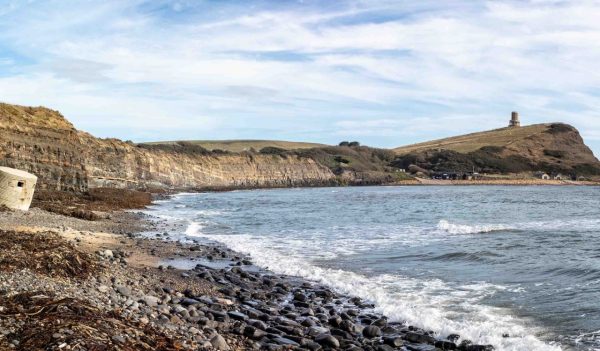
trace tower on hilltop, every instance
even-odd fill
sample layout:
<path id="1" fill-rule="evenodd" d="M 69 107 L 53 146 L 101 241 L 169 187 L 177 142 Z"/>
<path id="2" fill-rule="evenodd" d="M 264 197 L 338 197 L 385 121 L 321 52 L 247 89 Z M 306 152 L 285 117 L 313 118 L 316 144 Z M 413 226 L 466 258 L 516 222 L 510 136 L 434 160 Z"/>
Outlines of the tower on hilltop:
<path id="1" fill-rule="evenodd" d="M 514 112 L 514 110 L 511 114 L 511 119 L 509 123 L 509 127 L 520 127 L 521 125 L 518 112 Z"/>

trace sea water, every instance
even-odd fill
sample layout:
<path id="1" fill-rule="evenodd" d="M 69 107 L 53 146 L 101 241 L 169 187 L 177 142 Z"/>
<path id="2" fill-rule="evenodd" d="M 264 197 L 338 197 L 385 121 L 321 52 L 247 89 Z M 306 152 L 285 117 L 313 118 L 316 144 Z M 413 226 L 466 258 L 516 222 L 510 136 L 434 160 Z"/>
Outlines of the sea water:
<path id="1" fill-rule="evenodd" d="M 340 292 L 357 295 L 374 303 L 377 311 L 394 320 L 431 330 L 443 337 L 454 332 L 479 344 L 492 344 L 499 350 L 599 350 L 600 344 L 600 188 L 567 186 L 522 187 L 479 186 L 429 186 L 425 187 L 360 187 L 257 190 L 176 195 L 151 207 L 148 213 L 184 226 L 168 234 L 172 240 L 197 240 L 217 242 L 251 256 L 254 263 L 278 273 L 303 277 L 329 285 Z"/>

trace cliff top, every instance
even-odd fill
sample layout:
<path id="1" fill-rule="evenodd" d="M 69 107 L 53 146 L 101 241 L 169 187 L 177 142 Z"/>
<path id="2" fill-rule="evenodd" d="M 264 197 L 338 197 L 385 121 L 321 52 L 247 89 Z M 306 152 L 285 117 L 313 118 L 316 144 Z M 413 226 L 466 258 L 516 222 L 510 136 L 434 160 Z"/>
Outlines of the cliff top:
<path id="1" fill-rule="evenodd" d="M 286 150 L 301 149 L 306 149 L 327 146 L 323 144 L 304 142 L 295 142 L 275 140 L 194 140 L 190 141 L 184 141 L 184 142 L 200 146 L 208 150 L 216 150 L 216 149 L 233 152 L 240 152 L 248 150 L 252 148 L 258 151 L 266 147 L 275 147 Z M 168 145 L 175 144 L 182 141 L 164 141 L 162 142 L 157 142 L 139 143 L 142 145 Z"/>
<path id="2" fill-rule="evenodd" d="M 392 150 L 401 155 L 410 153 L 436 149 L 442 149 L 455 151 L 461 153 L 466 153 L 475 151 L 487 146 L 505 147 L 517 142 L 546 132 L 556 125 L 563 126 L 566 128 L 574 130 L 574 128 L 565 124 L 555 123 L 557 124 L 538 124 L 520 127 L 509 127 L 489 131 L 479 132 L 441 139 L 399 147 Z"/>
<path id="3" fill-rule="evenodd" d="M 0 104 L 0 128 L 23 130 L 30 128 L 45 128 L 63 130 L 75 130 L 74 126 L 62 115 L 57 111 L 49 109 L 45 107 L 31 107 L 1 103 Z"/>

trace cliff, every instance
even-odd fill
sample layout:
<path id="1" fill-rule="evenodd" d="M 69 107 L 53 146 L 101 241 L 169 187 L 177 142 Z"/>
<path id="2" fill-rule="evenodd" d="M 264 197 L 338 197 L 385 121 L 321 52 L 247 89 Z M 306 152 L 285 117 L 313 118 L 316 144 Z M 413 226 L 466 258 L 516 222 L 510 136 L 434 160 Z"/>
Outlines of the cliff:
<path id="1" fill-rule="evenodd" d="M 42 107 L 28 107 L 0 104 L 0 165 L 26 170 L 40 176 L 39 186 L 46 189 L 80 191 L 103 186 L 143 189 L 152 188 L 239 188 L 325 185 L 335 183 L 336 176 L 326 167 L 309 158 L 291 155 L 286 156 L 243 153 L 239 154 L 210 155 L 147 149 L 115 139 L 98 139 L 87 133 L 79 131 L 58 112 Z"/>
<path id="2" fill-rule="evenodd" d="M 491 173 L 514 173 L 538 171 L 584 175 L 600 175 L 600 163 L 593 153 L 585 144 L 577 129 L 569 125 L 560 123 L 551 124 L 539 124 L 517 128 L 505 128 L 489 131 L 470 134 L 411 145 L 393 149 L 399 156 L 394 162 L 395 166 L 408 168 L 412 166 L 416 166 L 423 169 L 437 171 L 470 171 L 474 168 L 480 171 Z"/>

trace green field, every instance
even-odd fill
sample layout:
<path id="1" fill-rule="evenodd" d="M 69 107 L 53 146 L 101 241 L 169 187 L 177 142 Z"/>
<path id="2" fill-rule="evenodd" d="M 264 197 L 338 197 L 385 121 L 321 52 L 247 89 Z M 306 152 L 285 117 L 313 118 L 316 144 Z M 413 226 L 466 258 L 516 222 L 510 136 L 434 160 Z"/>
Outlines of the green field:
<path id="1" fill-rule="evenodd" d="M 327 146 L 323 144 L 303 142 L 280 141 L 276 140 L 192 140 L 190 141 L 182 141 L 184 142 L 198 145 L 208 150 L 214 150 L 216 149 L 233 152 L 240 152 L 249 150 L 252 148 L 257 151 L 259 151 L 265 147 L 275 147 L 287 150 L 302 149 L 306 149 Z M 142 143 L 140 144 L 157 145 L 165 145 L 174 144 L 181 141 L 166 141 L 162 142 L 156 142 Z"/>

